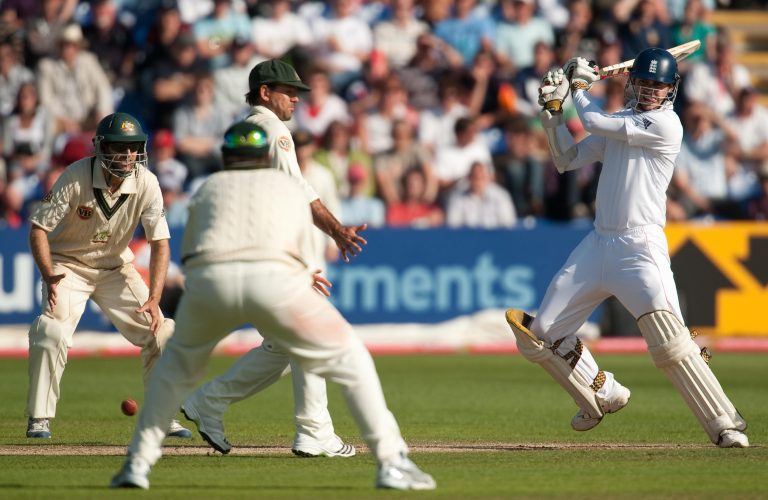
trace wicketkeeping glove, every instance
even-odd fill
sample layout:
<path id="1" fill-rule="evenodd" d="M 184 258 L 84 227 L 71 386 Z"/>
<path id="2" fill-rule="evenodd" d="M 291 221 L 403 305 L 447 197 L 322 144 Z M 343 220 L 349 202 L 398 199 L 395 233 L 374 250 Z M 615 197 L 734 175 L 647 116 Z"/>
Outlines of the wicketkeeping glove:
<path id="1" fill-rule="evenodd" d="M 542 82 L 539 88 L 539 97 L 538 102 L 544 110 L 550 111 L 550 113 L 562 113 L 562 103 L 568 93 L 569 83 L 564 74 L 563 69 L 558 69 L 549 72 L 543 77 Z"/>
<path id="2" fill-rule="evenodd" d="M 579 57 L 574 57 L 569 60 L 564 67 L 564 71 L 571 83 L 571 90 L 577 90 L 581 89 L 588 90 L 591 88 L 592 83 L 601 80 L 595 67 L 588 62 L 585 58 Z"/>

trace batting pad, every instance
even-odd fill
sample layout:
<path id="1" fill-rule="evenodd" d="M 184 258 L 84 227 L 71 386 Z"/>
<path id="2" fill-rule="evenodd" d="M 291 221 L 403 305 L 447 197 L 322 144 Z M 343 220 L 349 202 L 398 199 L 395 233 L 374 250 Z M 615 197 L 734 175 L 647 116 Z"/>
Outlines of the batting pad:
<path id="1" fill-rule="evenodd" d="M 721 432 L 728 429 L 745 430 L 746 424 L 726 395 L 715 376 L 701 355 L 698 346 L 692 339 L 689 331 L 673 313 L 661 310 L 645 314 L 638 319 L 639 328 L 648 345 L 649 351 L 657 367 L 662 369 L 682 396 L 705 430 L 713 443 L 718 444 Z"/>
<path id="2" fill-rule="evenodd" d="M 539 339 L 530 331 L 529 327 L 533 320 L 532 316 L 519 309 L 508 309 L 506 313 L 506 319 L 514 334 L 519 352 L 528 360 L 541 365 L 571 396 L 582 411 L 594 418 L 601 418 L 604 414 L 597 400 L 596 393 L 591 386 L 594 381 L 584 379 L 578 372 L 573 369 L 570 362 L 555 353 L 554 349 Z"/>

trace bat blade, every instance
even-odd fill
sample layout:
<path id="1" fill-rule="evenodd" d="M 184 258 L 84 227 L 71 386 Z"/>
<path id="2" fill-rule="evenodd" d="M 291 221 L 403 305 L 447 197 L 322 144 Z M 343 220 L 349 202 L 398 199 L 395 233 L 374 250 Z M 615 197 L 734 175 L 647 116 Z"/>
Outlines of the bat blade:
<path id="1" fill-rule="evenodd" d="M 603 79 L 619 76 L 628 75 L 634 63 L 634 59 L 605 67 L 599 69 L 600 78 Z M 680 61 L 688 57 L 699 49 L 701 45 L 700 40 L 696 40 L 667 49 L 667 51 L 674 56 L 677 61 Z"/>

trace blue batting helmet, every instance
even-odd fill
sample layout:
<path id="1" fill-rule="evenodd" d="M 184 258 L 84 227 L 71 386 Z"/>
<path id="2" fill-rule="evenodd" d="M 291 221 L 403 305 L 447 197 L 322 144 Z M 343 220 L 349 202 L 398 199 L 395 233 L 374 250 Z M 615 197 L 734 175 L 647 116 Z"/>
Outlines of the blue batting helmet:
<path id="1" fill-rule="evenodd" d="M 630 78 L 644 79 L 667 84 L 674 84 L 679 80 L 680 76 L 677 71 L 677 60 L 667 51 L 660 48 L 649 48 L 644 50 L 635 59 L 630 74 Z"/>

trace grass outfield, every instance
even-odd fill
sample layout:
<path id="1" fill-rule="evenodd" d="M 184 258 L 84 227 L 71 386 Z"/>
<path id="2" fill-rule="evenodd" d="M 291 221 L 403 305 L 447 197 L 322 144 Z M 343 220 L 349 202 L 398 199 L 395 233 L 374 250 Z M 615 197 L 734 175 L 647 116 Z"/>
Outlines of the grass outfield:
<path id="1" fill-rule="evenodd" d="M 389 404 L 399 423 L 416 462 L 437 479 L 438 489 L 432 492 L 412 492 L 406 496 L 453 498 L 768 498 L 766 467 L 768 460 L 768 386 L 765 355 L 716 354 L 712 365 L 726 391 L 749 422 L 752 448 L 723 450 L 712 445 L 681 399 L 647 355 L 601 355 L 598 360 L 634 392 L 629 406 L 588 433 L 574 433 L 568 425 L 577 408 L 543 371 L 518 356 L 387 356 L 375 358 Z M 0 498 L 333 498 L 403 498 L 405 493 L 373 490 L 374 461 L 367 451 L 352 459 L 298 459 L 289 453 L 293 431 L 290 380 L 284 379 L 263 393 L 231 407 L 224 421 L 234 448 L 230 456 L 208 455 L 201 439 L 167 441 L 166 456 L 152 469 L 150 492 L 107 490 L 109 479 L 118 469 L 135 420 L 120 413 L 120 400 L 130 397 L 142 401 L 139 358 L 89 359 L 72 359 L 63 380 L 57 419 L 52 422 L 53 440 L 26 440 L 24 406 L 27 383 L 26 360 L 0 359 Z M 332 386 L 328 396 L 338 435 L 363 448 L 337 388 Z M 235 358 L 213 358 L 209 372 L 213 376 L 225 370 Z"/>

